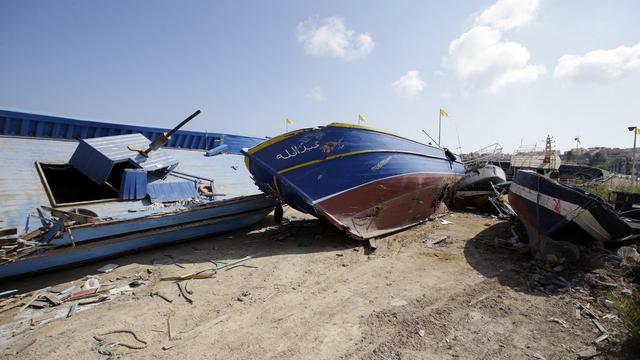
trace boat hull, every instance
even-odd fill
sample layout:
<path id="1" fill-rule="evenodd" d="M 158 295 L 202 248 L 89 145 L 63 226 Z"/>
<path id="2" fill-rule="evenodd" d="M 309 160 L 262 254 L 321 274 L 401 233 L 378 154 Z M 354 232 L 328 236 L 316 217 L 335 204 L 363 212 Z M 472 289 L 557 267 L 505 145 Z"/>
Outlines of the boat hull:
<path id="1" fill-rule="evenodd" d="M 74 246 L 69 244 L 44 251 L 40 254 L 35 254 L 21 258 L 13 262 L 0 265 L 0 281 L 12 278 L 40 272 L 76 266 L 84 263 L 96 261 L 146 249 L 209 236 L 246 227 L 262 220 L 273 210 L 275 202 L 264 195 L 258 195 L 234 200 L 228 204 L 233 206 L 234 212 L 228 212 L 223 216 L 194 221 L 173 221 L 169 218 L 165 219 L 165 225 L 125 234 L 113 234 L 108 237 L 96 238 L 91 241 L 87 240 Z M 97 234 L 101 234 L 103 229 L 98 229 Z M 109 226 L 103 226 L 108 230 Z"/>
<path id="2" fill-rule="evenodd" d="M 589 238 L 601 244 L 620 239 L 631 234 L 631 227 L 615 213 L 612 207 L 595 195 L 589 194 L 581 190 L 558 183 L 535 172 L 522 170 L 517 172 L 510 187 L 509 196 L 509 202 L 519 217 L 535 235 L 542 235 L 555 240 L 582 240 Z"/>
<path id="3" fill-rule="evenodd" d="M 464 176 L 456 185 L 456 190 L 491 190 L 491 184 L 495 185 L 501 183 L 506 182 L 506 175 L 503 169 L 494 165 L 487 165 L 485 166 L 467 171 Z"/>
<path id="4" fill-rule="evenodd" d="M 326 127 L 302 130 L 284 135 L 246 152 L 248 167 L 260 189 L 276 196 L 296 209 L 327 220 L 356 239 L 367 239 L 403 229 L 423 221 L 436 211 L 440 202 L 445 198 L 464 172 L 462 165 L 451 153 L 448 158 L 444 150 L 429 146 L 367 128 L 337 124 L 333 124 Z"/>

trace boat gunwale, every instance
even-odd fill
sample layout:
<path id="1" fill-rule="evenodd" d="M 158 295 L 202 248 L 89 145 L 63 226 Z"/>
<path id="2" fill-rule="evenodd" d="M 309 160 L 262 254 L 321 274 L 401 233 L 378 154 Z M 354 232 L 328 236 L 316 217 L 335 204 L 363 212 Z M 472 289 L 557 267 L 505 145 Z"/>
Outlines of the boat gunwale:
<path id="1" fill-rule="evenodd" d="M 453 161 L 445 157 L 442 157 L 416 152 L 399 150 L 385 149 L 373 149 L 369 150 L 362 150 L 329 156 L 323 159 L 312 160 L 307 162 L 302 163 L 283 169 L 277 171 L 278 175 L 309 166 L 321 163 L 328 161 L 342 159 L 342 158 L 371 153 L 395 153 L 429 158 L 433 159 L 444 160 L 451 163 L 455 162 L 459 163 L 457 161 Z"/>
<path id="2" fill-rule="evenodd" d="M 279 135 L 255 146 L 245 151 L 250 154 L 253 154 L 262 150 L 270 146 L 302 133 L 331 127 L 340 128 L 356 129 L 379 133 L 391 136 L 421 145 L 440 150 L 446 150 L 446 148 L 434 145 L 422 143 L 422 142 L 399 135 L 391 132 L 367 126 L 352 124 L 334 122 L 324 126 L 312 127 L 295 130 Z M 462 161 L 456 160 L 457 163 Z"/>
<path id="3" fill-rule="evenodd" d="M 163 212 L 154 212 L 143 216 L 131 218 L 121 218 L 107 217 L 108 220 L 93 223 L 91 222 L 83 224 L 73 225 L 68 228 L 71 230 L 83 229 L 89 227 L 93 228 L 107 226 L 124 223 L 129 223 L 163 217 L 168 217 L 185 213 L 185 212 L 200 211 L 218 207 L 232 205 L 238 203 L 250 202 L 250 200 L 270 200 L 269 194 L 254 194 L 234 198 L 217 201 L 213 201 L 188 208 L 178 208 Z M 190 222 L 184 222 L 180 224 L 186 224 Z M 270 201 L 273 202 L 275 207 L 275 200 Z M 178 225 L 169 225 L 173 227 Z"/>
<path id="4" fill-rule="evenodd" d="M 129 249 L 124 251 L 102 256 L 96 258 L 75 262 L 71 265 L 54 266 L 43 270 L 30 271 L 23 273 L 6 277 L 2 276 L 3 267 L 10 267 L 16 265 L 20 265 L 22 261 L 29 262 L 46 260 L 51 257 L 68 255 L 70 253 L 92 249 L 96 247 L 113 245 L 114 244 L 142 239 L 152 236 L 160 235 L 181 230 L 213 225 L 261 214 L 271 207 L 262 207 L 224 216 L 187 223 L 179 224 L 167 227 L 151 229 L 139 232 L 125 234 L 84 242 L 80 245 L 69 244 L 50 248 L 38 254 L 31 254 L 14 261 L 0 264 L 0 283 L 10 279 L 43 272 L 45 270 L 55 270 L 79 266 L 85 264 L 96 262 L 102 259 L 114 258 L 120 254 L 129 254 L 141 252 L 142 250 L 164 246 L 169 246 L 173 244 L 210 237 L 216 237 L 227 232 L 240 230 L 242 227 L 231 230 L 226 230 L 220 231 L 207 235 L 192 237 L 188 237 L 175 241 L 169 243 L 152 245 Z M 271 210 L 263 215 L 263 220 L 268 215 Z"/>

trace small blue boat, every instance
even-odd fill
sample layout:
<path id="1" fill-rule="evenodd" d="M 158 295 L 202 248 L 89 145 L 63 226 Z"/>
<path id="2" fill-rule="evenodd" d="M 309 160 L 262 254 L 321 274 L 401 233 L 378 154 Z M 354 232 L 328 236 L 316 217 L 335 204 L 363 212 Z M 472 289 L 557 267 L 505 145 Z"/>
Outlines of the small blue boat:
<path id="1" fill-rule="evenodd" d="M 275 196 L 298 210 L 328 221 L 354 238 L 363 240 L 384 235 L 422 222 L 437 210 L 442 201 L 449 195 L 453 185 L 464 175 L 464 168 L 458 157 L 445 149 L 424 144 L 369 127 L 337 123 L 333 123 L 328 126 L 298 130 L 281 135 L 245 151 L 247 166 L 260 190 Z"/>
<path id="2" fill-rule="evenodd" d="M 535 172 L 527 170 L 520 170 L 515 175 L 509 191 L 509 203 L 526 226 L 531 236 L 543 235 L 555 240 L 579 240 L 590 239 L 602 244 L 618 240 L 630 235 L 633 231 L 631 225 L 619 217 L 613 208 L 601 198 L 574 187 L 567 186 Z"/>
<path id="3" fill-rule="evenodd" d="M 0 163 L 5 167 L 0 174 L 0 226 L 14 233 L 7 236 L 0 236 L 0 280 L 95 261 L 149 248 L 214 235 L 252 225 L 264 219 L 276 206 L 276 200 L 261 192 L 253 183 L 243 164 L 244 157 L 239 153 L 240 145 L 249 146 L 258 143 L 260 139 L 214 134 L 219 138 L 232 138 L 233 142 L 227 144 L 211 140 L 210 134 L 187 132 L 170 139 L 169 133 L 161 132 L 153 143 L 142 134 L 149 129 L 125 125 L 98 123 L 12 112 L 0 112 Z M 215 156 L 206 156 L 208 147 L 216 148 Z M 162 147 L 166 141 L 176 147 L 184 146 L 188 149 Z M 73 134 L 88 136 L 80 140 L 69 138 Z"/>

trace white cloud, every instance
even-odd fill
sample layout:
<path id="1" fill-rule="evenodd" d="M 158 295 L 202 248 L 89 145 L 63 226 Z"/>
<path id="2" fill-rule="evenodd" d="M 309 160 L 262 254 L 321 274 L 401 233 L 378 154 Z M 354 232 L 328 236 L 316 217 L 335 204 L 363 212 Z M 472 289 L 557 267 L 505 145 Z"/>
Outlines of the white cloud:
<path id="1" fill-rule="evenodd" d="M 471 89 L 487 89 L 491 92 L 496 92 L 508 85 L 518 83 L 526 83 L 536 80 L 540 74 L 545 73 L 544 65 L 529 65 L 530 54 L 527 48 L 516 42 L 503 41 L 499 30 L 478 25 L 451 42 L 449 49 L 449 55 L 459 78 Z"/>
<path id="2" fill-rule="evenodd" d="M 623 77 L 631 72 L 640 70 L 640 43 L 633 46 L 622 46 L 612 49 L 591 51 L 581 56 L 575 55 L 564 55 L 559 59 L 554 71 L 554 78 L 564 80 L 591 82 L 604 82 L 618 79 Z"/>
<path id="3" fill-rule="evenodd" d="M 374 48 L 375 44 L 370 34 L 366 33 L 355 34 L 355 31 L 347 29 L 342 18 L 335 16 L 323 19 L 313 16 L 297 25 L 297 38 L 299 42 L 303 43 L 307 53 L 316 56 L 327 56 L 341 58 L 345 60 L 353 60 L 367 56 Z"/>
<path id="4" fill-rule="evenodd" d="M 506 30 L 527 25 L 536 17 L 539 4 L 539 0 L 499 0 L 494 4 L 486 9 L 475 18 L 475 24 L 478 26 L 489 26 L 500 29 Z"/>
<path id="5" fill-rule="evenodd" d="M 320 86 L 316 86 L 312 88 L 311 88 L 307 94 L 304 96 L 315 101 L 320 102 L 325 100 L 326 98 L 323 94 Z"/>
<path id="6" fill-rule="evenodd" d="M 398 95 L 405 97 L 414 97 L 424 90 L 426 83 L 423 79 L 418 71 L 414 70 L 409 70 L 405 75 L 401 76 L 398 80 L 394 81 L 391 85 Z"/>
<path id="7" fill-rule="evenodd" d="M 497 92 L 507 86 L 515 84 L 524 84 L 537 80 L 539 76 L 546 72 L 544 65 L 537 65 L 529 64 L 530 54 L 527 48 L 521 44 L 516 42 L 503 40 L 503 32 L 508 29 L 524 26 L 531 22 L 535 17 L 539 3 L 538 0 L 499 0 L 494 4 L 475 17 L 475 26 L 450 43 L 448 52 L 449 61 L 454 68 L 458 77 L 469 90 L 486 90 L 492 93 Z"/>

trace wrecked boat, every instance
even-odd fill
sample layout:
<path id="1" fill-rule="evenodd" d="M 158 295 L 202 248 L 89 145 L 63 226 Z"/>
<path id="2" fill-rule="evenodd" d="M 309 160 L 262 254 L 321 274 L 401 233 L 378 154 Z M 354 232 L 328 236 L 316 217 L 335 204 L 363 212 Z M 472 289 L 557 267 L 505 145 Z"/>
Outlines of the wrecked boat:
<path id="1" fill-rule="evenodd" d="M 590 238 L 600 244 L 619 240 L 632 234 L 632 226 L 621 218 L 609 204 L 599 197 L 574 187 L 568 186 L 530 170 L 518 170 L 515 175 L 509 191 L 509 203 L 525 225 L 530 239 L 535 239 L 541 235 L 556 240 L 572 240 L 583 241 Z"/>
<path id="2" fill-rule="evenodd" d="M 456 184 L 453 202 L 456 207 L 461 208 L 471 206 L 482 209 L 490 207 L 491 203 L 489 199 L 497 195 L 495 186 L 506 182 L 506 175 L 503 169 L 494 165 L 488 164 L 467 170 L 462 179 Z"/>
<path id="3" fill-rule="evenodd" d="M 325 126 L 288 132 L 245 151 L 246 164 L 257 185 L 262 191 L 271 194 L 298 210 L 326 220 L 356 239 L 364 240 L 394 232 L 422 222 L 435 212 L 442 201 L 448 197 L 453 186 L 463 176 L 464 168 L 458 157 L 446 149 L 427 145 L 379 130 L 363 126 L 337 123 Z"/>
<path id="4" fill-rule="evenodd" d="M 260 139 L 230 136 L 233 140 L 225 145 L 222 139 L 227 135 L 169 131 L 125 125 L 110 124 L 4 111 L 0 111 L 0 161 L 8 170 L 0 173 L 0 194 L 4 205 L 0 210 L 1 225 L 6 231 L 1 235 L 0 280 L 107 258 L 148 248 L 207 236 L 248 226 L 265 218 L 274 208 L 276 201 L 263 193 L 254 185 L 242 163 L 241 147 L 258 143 Z M 217 149 L 224 145 L 225 152 L 207 158 L 205 151 Z M 142 134 L 157 138 L 152 142 Z M 82 140 L 72 139 L 76 135 L 84 136 Z"/>

